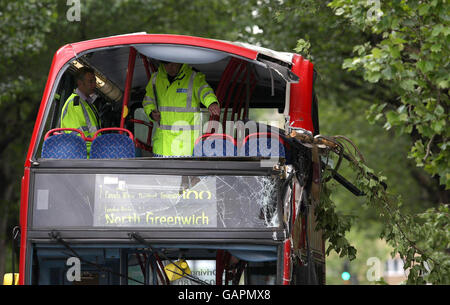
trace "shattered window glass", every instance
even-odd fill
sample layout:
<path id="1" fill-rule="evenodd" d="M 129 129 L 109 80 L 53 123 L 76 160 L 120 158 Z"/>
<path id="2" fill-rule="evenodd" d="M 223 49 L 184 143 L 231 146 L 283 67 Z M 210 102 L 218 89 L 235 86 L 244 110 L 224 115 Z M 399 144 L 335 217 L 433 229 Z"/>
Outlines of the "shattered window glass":
<path id="1" fill-rule="evenodd" d="M 36 174 L 33 207 L 33 228 L 57 227 L 99 227 L 182 228 L 275 228 L 280 226 L 278 206 L 279 178 L 268 176 L 196 176 L 162 175 L 88 174 Z"/>

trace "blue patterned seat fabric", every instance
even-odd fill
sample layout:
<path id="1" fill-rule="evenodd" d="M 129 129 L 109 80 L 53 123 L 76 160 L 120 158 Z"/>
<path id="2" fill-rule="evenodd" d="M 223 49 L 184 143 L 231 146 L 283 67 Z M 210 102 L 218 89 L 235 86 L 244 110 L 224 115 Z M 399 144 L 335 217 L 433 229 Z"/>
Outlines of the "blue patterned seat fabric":
<path id="1" fill-rule="evenodd" d="M 274 157 L 286 157 L 286 154 L 284 146 L 278 139 L 277 137 L 251 137 L 245 144 L 245 156 L 251 156 Z"/>
<path id="2" fill-rule="evenodd" d="M 131 138 L 124 134 L 103 134 L 96 137 L 92 143 L 91 148 L 90 159 L 106 159 L 129 158 L 135 158 L 135 146 Z"/>
<path id="3" fill-rule="evenodd" d="M 63 133 L 63 134 L 54 135 L 49 137 L 44 141 L 41 156 L 43 158 L 66 159 L 87 159 L 87 150 L 85 141 L 78 135 L 76 134 Z"/>
<path id="4" fill-rule="evenodd" d="M 237 156 L 237 149 L 235 145 L 231 141 L 227 139 L 217 138 L 206 138 L 195 145 L 194 149 L 193 156 L 200 157 L 222 157 Z"/>

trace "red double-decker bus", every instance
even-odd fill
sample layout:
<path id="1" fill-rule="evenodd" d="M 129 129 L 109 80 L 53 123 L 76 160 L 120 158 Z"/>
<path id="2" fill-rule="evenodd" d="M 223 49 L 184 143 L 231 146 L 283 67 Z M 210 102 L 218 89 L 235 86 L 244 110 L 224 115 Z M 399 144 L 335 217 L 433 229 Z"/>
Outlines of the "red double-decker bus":
<path id="1" fill-rule="evenodd" d="M 302 142 L 296 135 L 311 137 L 319 133 L 317 101 L 314 92 L 314 65 L 299 54 L 279 52 L 247 44 L 178 35 L 159 35 L 136 33 L 67 44 L 56 52 L 49 73 L 24 166 L 21 191 L 20 226 L 20 267 L 18 284 L 53 284 L 152 284 L 156 285 L 195 284 L 233 285 L 325 283 L 325 253 L 321 232 L 315 230 L 314 206 L 311 199 L 314 171 L 311 147 Z M 221 105 L 221 118 L 211 118 L 206 108 L 199 109 L 201 132 L 194 145 L 192 156 L 160 157 L 153 154 L 152 137 L 156 128 L 144 112 L 142 104 L 150 77 L 161 62 L 183 62 L 205 75 Z M 99 110 L 102 126 L 91 139 L 80 132 L 61 127 L 60 119 L 63 106 L 76 87 L 75 74 L 83 66 L 95 70 L 96 84 L 94 103 Z M 84 147 L 90 142 L 91 156 L 73 154 L 79 144 Z M 108 142 L 106 135 L 112 135 L 120 141 Z M 96 158 L 92 155 L 95 149 L 101 153 Z"/>

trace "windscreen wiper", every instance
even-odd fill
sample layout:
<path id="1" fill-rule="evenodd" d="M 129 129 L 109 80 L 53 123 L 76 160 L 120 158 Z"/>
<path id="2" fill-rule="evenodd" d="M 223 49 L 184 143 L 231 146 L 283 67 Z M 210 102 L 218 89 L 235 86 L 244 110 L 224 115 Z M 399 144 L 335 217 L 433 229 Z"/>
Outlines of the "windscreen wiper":
<path id="1" fill-rule="evenodd" d="M 138 233 L 134 232 L 133 233 L 129 233 L 130 238 L 136 241 L 140 244 L 144 245 L 149 248 L 152 253 L 160 255 L 162 258 L 168 261 L 175 266 L 182 272 L 180 273 L 176 272 L 172 270 L 169 270 L 173 273 L 180 276 L 185 277 L 194 282 L 199 284 L 206 285 L 210 285 L 210 284 L 196 277 L 189 274 L 183 269 L 176 264 L 161 251 L 162 252 L 159 252 L 155 251 L 151 244 L 144 240 Z"/>
<path id="2" fill-rule="evenodd" d="M 59 232 L 52 231 L 49 234 L 50 237 L 57 242 L 62 245 L 68 250 L 73 253 L 73 255 L 79 259 L 82 262 L 88 265 L 93 266 L 99 270 L 100 271 L 107 272 L 113 275 L 116 275 L 141 284 L 145 285 L 145 283 L 141 281 L 135 279 L 121 273 L 116 272 L 110 269 L 100 265 L 86 260 L 79 255 L 65 240 L 61 238 Z"/>

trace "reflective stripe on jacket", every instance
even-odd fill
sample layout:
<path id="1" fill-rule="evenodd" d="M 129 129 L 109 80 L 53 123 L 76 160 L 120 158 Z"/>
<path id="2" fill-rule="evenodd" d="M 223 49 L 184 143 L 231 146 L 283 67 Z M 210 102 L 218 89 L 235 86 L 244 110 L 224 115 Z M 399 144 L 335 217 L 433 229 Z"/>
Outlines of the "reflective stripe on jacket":
<path id="1" fill-rule="evenodd" d="M 153 153 L 166 156 L 191 156 L 193 151 L 193 146 L 195 141 L 201 132 L 201 123 L 200 102 L 207 108 L 213 103 L 218 101 L 213 90 L 207 83 L 203 73 L 193 71 L 188 65 L 183 64 L 178 74 L 172 83 L 170 83 L 163 65 L 160 66 L 157 72 L 153 74 L 146 88 L 146 94 L 142 103 L 146 113 L 150 118 L 150 113 L 154 110 L 159 110 L 161 113 L 161 121 L 155 132 L 153 139 Z M 157 96 L 156 100 L 153 90 L 153 86 L 156 88 Z"/>

